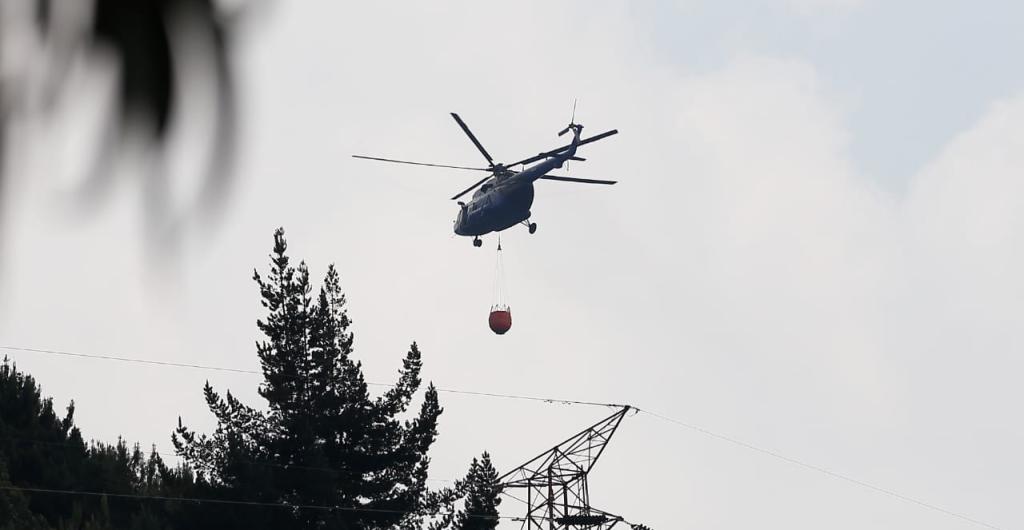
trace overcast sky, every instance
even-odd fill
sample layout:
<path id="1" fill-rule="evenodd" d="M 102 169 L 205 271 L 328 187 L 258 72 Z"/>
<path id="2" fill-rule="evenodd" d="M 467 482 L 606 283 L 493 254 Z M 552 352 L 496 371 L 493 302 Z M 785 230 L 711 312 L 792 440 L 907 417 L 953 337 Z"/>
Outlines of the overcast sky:
<path id="1" fill-rule="evenodd" d="M 1013 1 L 953 2 L 846 0 L 603 2 L 323 2 L 273 2 L 248 19 L 236 55 L 243 115 L 238 186 L 219 223 L 190 226 L 175 249 L 147 252 L 137 165 L 124 164 L 120 184 L 98 216 L 68 217 L 66 195 L 88 160 L 90 130 L 110 79 L 83 76 L 61 120 L 25 126 L 14 140 L 5 216 L 0 297 L 0 344 L 257 369 L 255 320 L 261 312 L 251 270 L 265 270 L 274 227 L 285 226 L 293 257 L 306 259 L 317 279 L 336 262 L 348 294 L 359 356 L 371 381 L 391 380 L 410 342 L 420 342 L 427 377 L 441 387 L 628 403 L 1007 529 L 1024 526 L 1023 386 L 1024 262 L 1024 78 L 1024 5 Z M 967 529 L 970 523 L 644 415 L 627 418 L 590 479 L 595 506 L 656 528 Z M 485 327 L 494 277 L 495 237 L 478 249 L 450 232 L 457 207 L 446 199 L 472 182 L 475 174 L 356 161 L 353 152 L 472 166 L 482 161 L 447 113 L 457 110 L 496 159 L 510 161 L 556 146 L 575 97 L 587 134 L 618 127 L 622 134 L 581 149 L 588 162 L 572 164 L 571 175 L 620 180 L 615 188 L 541 182 L 533 211 L 537 234 L 515 227 L 502 235 L 514 327 L 497 337 Z M 203 429 L 213 425 L 200 393 L 204 380 L 258 404 L 256 377 L 7 352 L 63 407 L 73 398 L 85 436 L 112 442 L 119 436 L 167 450 L 177 418 Z M 612 412 L 607 409 L 447 395 L 431 475 L 442 480 L 461 476 L 471 458 L 487 448 L 505 471 Z M 202 107 L 185 107 L 184 114 L 199 118 L 172 145 L 170 171 L 186 182 L 174 190 L 183 205 L 204 146 Z M 508 501 L 502 514 L 520 516 L 522 507 Z"/>

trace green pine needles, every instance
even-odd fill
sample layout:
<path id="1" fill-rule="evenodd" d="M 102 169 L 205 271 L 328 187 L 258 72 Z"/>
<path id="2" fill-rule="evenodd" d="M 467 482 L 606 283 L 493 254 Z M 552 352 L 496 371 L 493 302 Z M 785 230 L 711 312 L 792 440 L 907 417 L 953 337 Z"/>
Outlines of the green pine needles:
<path id="1" fill-rule="evenodd" d="M 254 274 L 267 315 L 257 323 L 265 338 L 256 345 L 265 380 L 258 391 L 268 404 L 265 412 L 242 403 L 228 392 L 223 397 L 207 383 L 203 394 L 218 424 L 213 434 L 198 434 L 180 424 L 172 439 L 177 451 L 214 489 L 231 499 L 286 503 L 297 506 L 332 506 L 340 509 L 250 510 L 246 528 L 296 528 L 353 529 L 420 528 L 424 516 L 431 511 L 426 482 L 430 460 L 427 454 L 437 435 L 437 422 L 442 411 L 434 385 L 428 386 L 417 414 L 410 420 L 401 421 L 420 386 L 421 354 L 414 342 L 405 357 L 395 386 L 379 397 L 370 396 L 360 363 L 353 359 L 353 338 L 337 271 L 331 266 L 315 299 L 305 263 L 291 265 L 283 230 L 276 230 L 268 275 Z"/>
<path id="2" fill-rule="evenodd" d="M 264 337 L 255 344 L 264 377 L 258 390 L 265 403 L 245 404 L 230 392 L 219 393 L 207 382 L 202 391 L 217 426 L 209 433 L 196 432 L 179 421 L 171 439 L 181 462 L 170 468 L 154 448 L 149 455 L 119 439 L 115 446 L 85 441 L 74 423 L 74 403 L 61 417 L 33 379 L 5 360 L 0 363 L 0 530 L 226 530 L 306 530 L 492 530 L 497 527 L 500 486 L 488 453 L 473 461 L 467 476 L 448 488 L 430 490 L 426 485 L 430 461 L 428 453 L 436 438 L 441 407 L 433 384 L 421 392 L 422 355 L 414 342 L 405 355 L 395 384 L 380 396 L 370 396 L 360 363 L 353 358 L 353 335 L 338 272 L 331 266 L 314 297 L 306 264 L 291 265 L 283 230 L 276 230 L 269 272 L 254 275 L 266 313 L 256 324 Z"/>

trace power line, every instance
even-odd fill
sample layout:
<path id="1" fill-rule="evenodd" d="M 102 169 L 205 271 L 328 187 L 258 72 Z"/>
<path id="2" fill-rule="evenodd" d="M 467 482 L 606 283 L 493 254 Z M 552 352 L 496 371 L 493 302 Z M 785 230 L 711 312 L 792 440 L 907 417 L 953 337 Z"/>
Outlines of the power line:
<path id="1" fill-rule="evenodd" d="M 529 502 L 520 498 L 520 497 L 510 494 L 504 491 L 503 491 L 498 492 L 502 495 L 506 496 L 523 504 L 527 506 L 529 506 Z"/>
<path id="2" fill-rule="evenodd" d="M 1002 530 L 1001 528 L 959 513 L 890 490 L 832 471 L 828 469 L 793 458 L 707 429 L 647 410 L 638 408 L 639 412 L 647 414 L 653 417 L 694 431 L 774 458 L 795 465 L 830 476 L 882 494 L 932 510 L 980 526 L 996 530 Z"/>
<path id="3" fill-rule="evenodd" d="M 194 502 L 221 502 L 215 499 L 202 500 L 179 498 L 168 498 L 157 496 L 141 496 L 122 494 L 83 492 L 77 492 L 70 490 L 59 490 L 43 488 L 11 487 L 4 486 L 0 488 L 21 491 L 51 493 L 61 493 L 87 495 L 102 495 L 138 498 L 142 497 L 152 500 L 166 500 L 171 499 Z M 73 443 L 37 440 L 8 436 L 4 437 L 0 436 L 0 438 L 18 442 L 55 447 L 81 448 Z M 291 468 L 326 471 L 331 472 L 338 471 L 334 468 L 284 464 L 264 463 L 248 461 L 242 461 L 242 463 L 258 466 L 276 467 L 287 469 Z M 528 506 L 527 501 L 501 490 L 500 494 Z M 429 478 L 425 480 L 448 483 L 455 483 L 459 481 L 451 479 L 438 479 Z M 232 504 L 267 505 L 266 503 L 231 501 Z M 428 517 L 435 517 L 455 514 L 449 512 L 436 514 L 429 514 Z M 326 509 L 330 507 L 308 506 L 297 506 L 287 505 L 291 507 L 320 508 Z M 165 457 L 167 454 L 154 450 L 149 453 Z M 516 517 L 501 517 L 503 519 L 520 520 Z M 393 513 L 415 513 L 407 511 L 402 512 L 397 511 Z M 477 517 L 471 514 L 466 514 L 472 517 Z"/>
<path id="4" fill-rule="evenodd" d="M 328 473 L 340 473 L 345 471 L 337 468 L 321 466 L 311 466 L 300 464 L 285 464 L 269 462 L 259 462 L 248 460 L 237 460 L 238 463 L 259 467 L 271 467 L 289 470 L 294 469 L 317 471 Z M 93 448 L 83 442 L 82 446 L 68 442 L 50 441 L 0 435 L 0 440 L 9 440 L 15 442 L 48 447 L 62 447 L 89 450 Z M 154 443 L 149 451 L 143 454 L 159 456 L 164 459 L 177 458 L 181 456 L 164 451 L 159 451 Z M 459 481 L 454 479 L 426 478 L 427 481 L 453 484 Z M 139 448 L 141 452 L 141 444 L 137 444 Z M 90 440 L 95 444 L 95 440 Z"/>
<path id="5" fill-rule="evenodd" d="M 496 393 L 472 391 L 468 391 L 446 388 L 437 388 L 437 392 L 475 396 L 512 399 L 542 402 L 552 404 L 578 405 L 617 408 L 625 407 L 627 405 L 612 403 L 605 403 L 590 401 L 555 398 Z"/>
<path id="6" fill-rule="evenodd" d="M 13 351 L 97 360 L 115 361 L 159 366 L 255 375 L 263 375 L 262 371 L 257 370 L 157 360 L 107 355 L 91 354 L 59 350 L 0 345 L 0 349 Z M 557 398 L 473 391 L 436 387 L 437 391 L 441 393 L 532 401 L 559 404 L 593 406 L 620 408 L 624 406 L 619 404 Z M 368 386 L 387 387 L 396 387 L 395 383 L 365 382 Z M 304 380 L 305 376 L 292 376 Z"/>
<path id="7" fill-rule="evenodd" d="M 422 513 L 408 510 L 395 510 L 348 506 L 294 504 L 279 502 L 267 502 L 201 498 L 177 497 L 89 491 L 45 488 L 8 485 L 0 485 L 0 490 L 24 492 L 29 493 L 60 494 L 80 496 L 89 496 L 179 502 L 217 504 L 224 505 L 251 506 L 294 509 L 377 513 L 386 514 L 417 515 L 427 517 L 438 517 L 456 515 L 455 512 Z M 517 520 L 517 518 L 509 516 L 501 516 L 481 515 L 466 513 L 466 517 L 477 518 Z"/>
<path id="8" fill-rule="evenodd" d="M 993 530 L 1004 530 L 999 527 L 935 505 L 811 464 L 781 454 L 707 429 L 638 407 L 631 407 L 638 411 L 659 419 L 694 431 L 756 452 L 798 466 L 907 502 Z M 261 375 L 261 371 L 222 367 L 104 355 L 98 355 L 67 351 L 0 345 L 0 349 L 33 353 L 102 360 L 109 360 L 142 364 Z M 626 405 L 588 401 L 510 394 L 472 391 L 444 388 L 437 388 L 437 392 L 474 396 L 510 399 L 559 404 L 595 406 L 621 408 Z M 393 384 L 367 382 L 372 386 L 395 387 Z"/>

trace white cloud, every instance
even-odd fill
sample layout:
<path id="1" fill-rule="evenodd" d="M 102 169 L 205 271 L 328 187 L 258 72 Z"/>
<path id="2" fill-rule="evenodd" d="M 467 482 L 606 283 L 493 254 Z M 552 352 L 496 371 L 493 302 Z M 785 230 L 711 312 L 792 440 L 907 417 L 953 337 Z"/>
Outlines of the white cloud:
<path id="1" fill-rule="evenodd" d="M 827 13 L 846 12 L 862 7 L 866 2 L 865 0 L 785 0 L 785 4 L 799 14 L 804 15 L 818 15 Z"/>
<path id="2" fill-rule="evenodd" d="M 1014 378 L 1021 372 L 1022 264 L 1021 152 L 1024 97 L 1005 101 L 956 139 L 916 177 L 904 198 L 878 191 L 849 157 L 847 117 L 819 73 L 805 61 L 748 55 L 698 73 L 661 63 L 624 5 L 588 5 L 586 10 L 540 2 L 491 11 L 476 4 L 366 4 L 357 14 L 327 1 L 319 9 L 285 5 L 245 54 L 241 69 L 250 89 L 242 190 L 215 247 L 187 253 L 178 285 L 162 290 L 143 285 L 146 267 L 133 247 L 133 203 L 122 199 L 107 219 L 74 230 L 45 224 L 46 197 L 24 203 L 13 241 L 3 332 L 9 341 L 249 368 L 257 304 L 248 273 L 263 263 L 272 227 L 286 225 L 295 252 L 320 272 L 328 261 L 338 261 L 352 305 L 359 351 L 373 380 L 391 376 L 402 348 L 416 338 L 425 351 L 427 376 L 444 386 L 631 402 L 1008 527 L 1021 519 L 1010 511 L 1021 492 L 1023 427 L 1012 419 L 1023 396 Z M 755 523 L 798 528 L 965 528 L 960 522 L 638 416 L 625 425 L 593 478 L 592 490 L 601 507 L 659 528 L 748 526 Z M 484 327 L 494 255 L 447 234 L 454 208 L 444 199 L 465 184 L 465 175 L 377 166 L 347 158 L 353 151 L 464 164 L 478 156 L 445 113 L 459 110 L 491 152 L 504 160 L 554 143 L 573 96 L 581 97 L 579 117 L 592 132 L 617 126 L 622 134 L 589 147 L 575 174 L 621 180 L 612 190 L 542 183 L 534 211 L 541 229 L 533 238 L 518 230 L 503 235 L 515 323 L 510 334 L 497 340 Z M 122 367 L 91 366 L 93 378 L 76 377 L 64 363 L 29 364 L 51 392 L 77 399 L 86 432 L 163 443 L 178 413 L 195 422 L 206 418 L 198 388 L 207 374 L 155 371 L 114 378 Z M 448 396 L 434 470 L 447 479 L 484 447 L 505 467 L 596 419 L 602 411 L 483 402 Z M 254 400 L 251 379 L 213 379 Z M 123 403 L 114 392 L 147 393 L 158 402 Z"/>
<path id="3" fill-rule="evenodd" d="M 710 74 L 679 79 L 668 131 L 663 155 L 637 168 L 636 175 L 668 174 L 659 183 L 648 183 L 627 203 L 641 204 L 623 230 L 649 259 L 621 294 L 623 302 L 656 304 L 643 339 L 627 331 L 617 350 L 633 352 L 611 371 L 615 373 L 660 374 L 661 392 L 645 386 L 646 402 L 660 403 L 679 413 L 789 454 L 811 455 L 825 465 L 954 508 L 991 516 L 995 522 L 1012 520 L 1012 514 L 979 496 L 970 500 L 962 495 L 965 485 L 991 495 L 1021 488 L 1012 477 L 1024 463 L 1011 457 L 1011 442 L 1024 436 L 1020 427 L 999 418 L 1010 412 L 1002 404 L 1021 400 L 1012 375 L 1023 366 L 1017 355 L 1024 316 L 1024 282 L 1020 275 L 1024 216 L 1018 177 L 1022 154 L 1021 97 L 996 106 L 918 175 L 906 198 L 880 193 L 848 160 L 844 122 L 811 68 L 801 62 L 744 58 Z M 886 462 L 891 471 L 869 470 L 872 457 Z M 940 472 L 958 475 L 956 484 L 941 484 Z M 773 499 L 797 510 L 793 500 Z M 850 508 L 829 504 L 825 511 Z"/>

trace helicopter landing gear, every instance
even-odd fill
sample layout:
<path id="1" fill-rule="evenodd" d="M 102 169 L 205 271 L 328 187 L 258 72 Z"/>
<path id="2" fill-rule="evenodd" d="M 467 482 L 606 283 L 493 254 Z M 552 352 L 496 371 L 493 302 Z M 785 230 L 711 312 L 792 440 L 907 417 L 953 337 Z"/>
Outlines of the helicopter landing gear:
<path id="1" fill-rule="evenodd" d="M 537 225 L 536 223 L 532 223 L 527 220 L 525 220 L 520 223 L 527 227 L 530 234 L 534 234 L 535 233 L 537 229 Z"/>
<path id="2" fill-rule="evenodd" d="M 474 237 L 473 242 L 473 246 L 476 247 L 481 247 L 482 245 L 482 240 L 478 237 Z"/>

